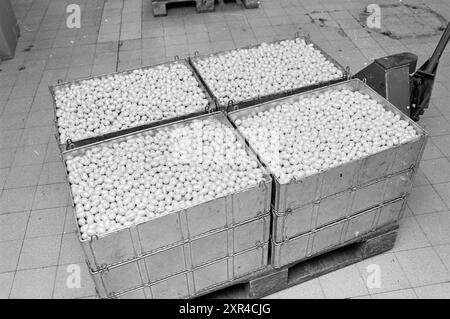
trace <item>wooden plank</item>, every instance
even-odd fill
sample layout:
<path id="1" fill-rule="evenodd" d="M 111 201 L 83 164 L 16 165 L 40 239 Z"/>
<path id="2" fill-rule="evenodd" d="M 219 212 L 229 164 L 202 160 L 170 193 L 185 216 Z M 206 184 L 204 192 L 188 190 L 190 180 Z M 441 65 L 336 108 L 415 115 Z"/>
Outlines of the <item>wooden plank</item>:
<path id="1" fill-rule="evenodd" d="M 286 268 L 263 276 L 252 280 L 249 283 L 249 298 L 259 298 L 270 294 L 283 289 L 287 286 L 288 282 L 288 269 Z"/>
<path id="2" fill-rule="evenodd" d="M 245 8 L 248 9 L 252 9 L 259 8 L 260 2 L 259 0 L 242 0 L 242 2 Z"/>
<path id="3" fill-rule="evenodd" d="M 197 0 L 196 2 L 196 6 L 197 12 L 201 13 L 204 12 L 213 12 L 215 9 L 215 1 L 213 0 Z"/>
<path id="4" fill-rule="evenodd" d="M 166 16 L 167 14 L 166 4 L 165 2 L 157 1 L 153 1 L 152 4 L 153 15 L 156 17 L 162 16 Z"/>
<path id="5" fill-rule="evenodd" d="M 152 4 L 153 14 L 155 17 L 160 16 L 166 16 L 167 14 L 167 4 L 176 3 L 183 3 L 190 4 L 193 2 L 195 2 L 197 12 L 201 13 L 204 12 L 211 12 L 215 10 L 215 1 L 213 0 L 191 0 L 193 1 L 185 0 L 152 0 Z"/>

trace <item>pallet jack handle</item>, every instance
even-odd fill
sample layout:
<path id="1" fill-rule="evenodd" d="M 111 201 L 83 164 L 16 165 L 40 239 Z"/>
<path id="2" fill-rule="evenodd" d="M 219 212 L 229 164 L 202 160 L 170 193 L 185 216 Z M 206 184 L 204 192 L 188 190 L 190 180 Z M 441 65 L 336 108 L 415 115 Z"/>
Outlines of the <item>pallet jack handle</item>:
<path id="1" fill-rule="evenodd" d="M 436 48 L 433 53 L 433 54 L 429 60 L 429 63 L 427 67 L 424 71 L 427 72 L 431 73 L 437 66 L 439 62 L 440 58 L 446 47 L 450 39 L 450 22 L 449 22 Z"/>
<path id="2" fill-rule="evenodd" d="M 410 118 L 417 122 L 422 114 L 423 115 L 426 108 L 428 108 L 431 98 L 432 91 L 440 58 L 446 47 L 450 39 L 450 24 L 449 22 L 439 42 L 430 59 L 425 62 L 410 78 L 411 93 L 410 100 Z"/>

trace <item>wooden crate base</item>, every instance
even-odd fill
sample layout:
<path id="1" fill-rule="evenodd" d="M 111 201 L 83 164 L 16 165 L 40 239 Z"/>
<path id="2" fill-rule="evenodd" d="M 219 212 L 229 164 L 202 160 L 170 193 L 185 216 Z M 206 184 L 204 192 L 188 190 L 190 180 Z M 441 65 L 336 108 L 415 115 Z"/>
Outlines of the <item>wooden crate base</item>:
<path id="1" fill-rule="evenodd" d="M 381 228 L 375 231 L 365 235 L 356 240 L 350 241 L 320 254 L 298 262 L 276 269 L 271 268 L 230 283 L 218 288 L 213 291 L 207 292 L 198 298 L 210 298 L 217 299 L 226 298 L 233 299 L 237 298 L 242 299 L 249 299 L 260 298 L 269 295 L 287 288 L 318 277 L 387 251 L 393 248 L 397 236 L 398 224 L 395 223 Z"/>
<path id="2" fill-rule="evenodd" d="M 241 0 L 242 3 L 246 9 L 250 9 L 259 8 L 261 0 Z M 223 0 L 224 3 L 227 3 L 238 2 L 238 0 Z"/>
<path id="3" fill-rule="evenodd" d="M 215 0 L 195 0 L 191 1 L 181 0 L 153 0 L 152 3 L 153 14 L 155 17 L 160 16 L 166 16 L 167 14 L 167 4 L 173 3 L 184 2 L 188 3 L 193 2 L 195 2 L 196 6 L 197 12 L 201 13 L 202 12 L 211 12 L 215 10 Z"/>
<path id="4" fill-rule="evenodd" d="M 245 8 L 248 9 L 252 9 L 259 8 L 260 2 L 259 0 L 242 0 L 242 2 Z"/>

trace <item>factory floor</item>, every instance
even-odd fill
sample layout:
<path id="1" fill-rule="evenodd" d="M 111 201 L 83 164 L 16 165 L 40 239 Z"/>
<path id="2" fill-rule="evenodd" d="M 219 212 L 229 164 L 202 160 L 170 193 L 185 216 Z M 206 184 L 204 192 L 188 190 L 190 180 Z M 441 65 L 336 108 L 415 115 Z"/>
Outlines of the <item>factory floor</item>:
<path id="1" fill-rule="evenodd" d="M 381 11 L 381 24 L 386 23 L 398 37 L 368 31 L 361 13 L 372 1 L 350 0 L 263 0 L 260 9 L 246 9 L 238 2 L 216 4 L 216 12 L 197 14 L 193 5 L 169 9 L 166 17 L 152 17 L 151 0 L 13 0 L 13 6 L 21 28 L 21 34 L 14 59 L 0 63 L 0 298 L 95 298 L 94 286 L 83 260 L 82 251 L 75 235 L 75 224 L 69 204 L 68 188 L 54 135 L 52 104 L 48 88 L 60 78 L 65 81 L 173 60 L 175 56 L 184 57 L 197 51 L 201 54 L 290 37 L 296 33 L 310 34 L 311 39 L 338 61 L 355 72 L 376 57 L 406 51 L 418 54 L 420 63 L 430 56 L 441 35 L 433 29 L 435 21 L 425 14 L 415 16 L 416 7 L 432 9 L 448 20 L 450 16 L 449 0 L 375 1 L 384 6 Z M 428 131 L 430 136 L 400 227 L 399 235 L 394 249 L 388 252 L 270 296 L 274 298 L 411 298 L 450 297 L 450 47 L 442 57 L 430 107 L 420 122 Z M 78 4 L 82 10 L 80 28 L 67 28 L 68 4 Z M 81 283 L 77 289 L 69 283 L 74 264 L 81 266 Z M 374 268 L 368 265 L 379 265 L 380 280 L 378 285 L 369 280 Z M 403 10 L 402 4 L 409 3 L 414 10 Z"/>

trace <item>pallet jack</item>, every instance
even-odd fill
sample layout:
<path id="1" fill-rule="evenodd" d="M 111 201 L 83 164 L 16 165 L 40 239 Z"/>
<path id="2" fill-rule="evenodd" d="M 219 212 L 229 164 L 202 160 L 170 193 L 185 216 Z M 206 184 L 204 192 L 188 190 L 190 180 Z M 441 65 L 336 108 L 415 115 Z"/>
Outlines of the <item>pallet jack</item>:
<path id="1" fill-rule="evenodd" d="M 416 70 L 417 60 L 417 55 L 407 52 L 400 53 L 384 57 L 379 58 L 353 76 L 359 78 L 403 112 L 415 121 L 418 121 L 429 105 L 440 58 L 450 39 L 450 22 L 446 28 L 438 44 L 431 57 L 420 68 Z"/>

